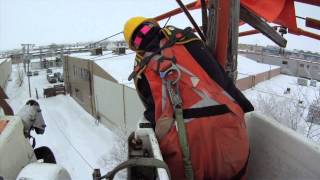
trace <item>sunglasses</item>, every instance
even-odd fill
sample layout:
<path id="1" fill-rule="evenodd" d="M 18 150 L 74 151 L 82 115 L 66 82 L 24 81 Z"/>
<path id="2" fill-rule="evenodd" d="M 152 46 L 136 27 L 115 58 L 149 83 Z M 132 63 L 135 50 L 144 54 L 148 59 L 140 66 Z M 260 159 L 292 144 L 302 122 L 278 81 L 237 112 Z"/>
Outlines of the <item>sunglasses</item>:
<path id="1" fill-rule="evenodd" d="M 135 36 L 133 40 L 133 44 L 136 49 L 138 49 L 140 46 L 144 37 L 147 35 L 154 26 L 154 24 L 152 23 L 145 23 L 145 25 L 144 23 L 140 29 L 139 27 L 139 29 Z"/>

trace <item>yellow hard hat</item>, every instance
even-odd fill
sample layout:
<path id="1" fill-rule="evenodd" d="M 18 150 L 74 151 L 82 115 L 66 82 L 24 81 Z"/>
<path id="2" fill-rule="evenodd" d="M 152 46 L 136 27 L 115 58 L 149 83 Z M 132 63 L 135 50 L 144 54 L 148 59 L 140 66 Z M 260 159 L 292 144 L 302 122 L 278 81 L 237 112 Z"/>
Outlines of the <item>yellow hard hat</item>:
<path id="1" fill-rule="evenodd" d="M 151 22 L 159 26 L 159 25 L 155 19 L 142 17 L 143 16 L 138 16 L 130 19 L 125 23 L 123 32 L 124 34 L 125 41 L 128 43 L 130 49 L 135 50 L 136 50 L 132 45 L 132 38 L 133 34 L 138 27 L 145 22 Z"/>

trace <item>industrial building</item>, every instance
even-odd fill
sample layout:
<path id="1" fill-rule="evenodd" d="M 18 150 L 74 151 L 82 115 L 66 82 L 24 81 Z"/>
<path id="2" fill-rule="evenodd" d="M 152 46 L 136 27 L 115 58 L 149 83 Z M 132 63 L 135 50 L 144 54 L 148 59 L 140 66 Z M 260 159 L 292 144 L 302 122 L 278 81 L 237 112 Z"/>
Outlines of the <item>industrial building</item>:
<path id="1" fill-rule="evenodd" d="M 6 89 L 7 82 L 10 77 L 12 70 L 12 64 L 11 59 L 7 58 L 8 59 L 0 59 L 0 86 L 4 89 Z"/>
<path id="2" fill-rule="evenodd" d="M 113 52 L 105 52 L 106 56 L 93 56 L 88 53 L 80 53 L 64 57 L 64 74 L 66 90 L 82 107 L 100 122 L 112 130 L 123 129 L 127 128 L 131 130 L 135 129 L 136 122 L 139 120 L 144 109 L 135 90 L 132 83 L 128 83 L 127 79 L 127 75 L 132 69 L 127 67 L 133 67 L 133 57 L 123 56 L 118 56 L 111 53 Z"/>
<path id="3" fill-rule="evenodd" d="M 31 59 L 30 62 L 31 69 L 45 69 L 53 67 L 62 67 L 63 63 L 61 58 L 59 57 L 46 57 L 48 58 L 38 59 Z"/>
<path id="4" fill-rule="evenodd" d="M 320 62 L 301 59 L 288 57 L 284 56 L 279 56 L 261 53 L 240 51 L 239 53 L 244 56 L 261 63 L 279 66 L 281 67 L 281 73 L 294 76 L 300 77 L 317 80 L 320 81 Z"/>

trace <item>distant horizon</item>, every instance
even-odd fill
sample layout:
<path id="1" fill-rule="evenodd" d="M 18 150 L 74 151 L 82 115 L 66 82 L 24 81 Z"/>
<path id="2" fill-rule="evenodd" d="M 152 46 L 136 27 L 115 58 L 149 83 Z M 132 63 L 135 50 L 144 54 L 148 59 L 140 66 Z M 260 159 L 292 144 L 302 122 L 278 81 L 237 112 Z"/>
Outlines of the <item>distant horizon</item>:
<path id="1" fill-rule="evenodd" d="M 52 43 L 39 45 L 35 44 L 35 47 L 45 46 L 49 46 L 54 44 L 59 45 L 71 44 L 72 45 L 79 43 L 81 44 L 86 43 L 90 43 L 95 42 L 97 41 L 81 41 L 83 42 L 78 41 L 80 42 L 76 42 L 72 43 L 71 42 L 61 43 Z M 239 42 L 238 44 L 251 45 L 256 45 L 264 47 L 270 46 L 275 47 L 281 48 L 275 44 L 266 44 L 260 45 L 262 44 L 247 43 L 243 43 Z M 301 51 L 308 52 L 316 53 L 320 55 L 320 52 L 308 50 L 300 49 L 293 48 L 295 49 L 283 48 L 286 50 L 292 51 L 295 50 Z M 10 51 L 19 50 L 23 48 L 21 47 L 22 48 L 17 48 L 5 50 L 0 50 L 0 53 L 8 52 Z M 112 40 L 110 42 L 118 41 L 120 40 L 116 40 L 112 41 Z M 121 40 L 119 41 L 125 41 L 123 40 L 125 39 Z M 32 42 L 31 44 L 33 44 Z"/>

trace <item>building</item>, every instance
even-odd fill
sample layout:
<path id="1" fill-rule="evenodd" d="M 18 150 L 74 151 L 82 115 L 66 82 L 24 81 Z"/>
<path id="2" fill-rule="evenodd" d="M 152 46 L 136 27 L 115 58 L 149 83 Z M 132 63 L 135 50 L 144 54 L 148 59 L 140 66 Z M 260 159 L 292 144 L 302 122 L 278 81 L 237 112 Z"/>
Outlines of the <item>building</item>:
<path id="1" fill-rule="evenodd" d="M 238 71 L 238 75 L 236 84 L 239 89 L 241 90 L 245 90 L 253 87 L 259 83 L 272 78 L 280 74 L 280 66 L 271 65 L 259 63 L 243 56 L 242 55 L 238 55 L 238 65 L 237 69 Z"/>
<path id="2" fill-rule="evenodd" d="M 320 81 L 320 62 L 312 61 L 284 56 L 265 54 L 264 53 L 248 52 L 240 51 L 241 55 L 261 63 L 274 65 L 282 67 L 281 68 L 281 73 L 294 76 L 306 78 L 310 79 L 314 79 Z"/>
<path id="3" fill-rule="evenodd" d="M 132 83 L 127 81 L 128 74 L 130 74 L 132 70 L 134 58 L 134 54 L 130 54 L 129 56 L 118 56 L 109 52 L 105 52 L 106 56 L 93 56 L 88 53 L 80 53 L 64 57 L 64 75 L 66 90 L 82 107 L 94 117 L 108 128 L 117 132 L 118 129 L 125 129 L 134 130 L 138 121 L 142 116 L 144 109 L 134 88 Z"/>
<path id="4" fill-rule="evenodd" d="M 4 89 L 6 89 L 7 82 L 10 77 L 12 70 L 12 63 L 11 59 L 7 58 L 8 59 L 0 59 L 0 86 Z"/>
<path id="5" fill-rule="evenodd" d="M 11 61 L 12 59 L 12 64 L 24 63 L 23 62 L 23 54 L 21 53 L 16 53 L 18 54 L 14 54 L 10 55 Z"/>
<path id="6" fill-rule="evenodd" d="M 59 57 L 48 57 L 46 58 L 41 59 L 43 60 L 37 59 L 31 59 L 30 62 L 31 69 L 45 69 L 55 67 L 62 67 L 63 63 L 61 58 Z"/>
<path id="7" fill-rule="evenodd" d="M 262 46 L 247 44 L 239 44 L 238 47 L 239 51 L 242 52 L 250 52 L 259 54 L 272 55 L 278 56 L 280 55 L 285 56 L 289 58 L 293 58 L 306 60 L 311 61 L 320 62 L 320 54 L 315 52 L 306 51 L 300 50 L 294 49 L 296 50 L 289 50 L 281 48 L 277 46 L 268 45 L 266 46 Z"/>

